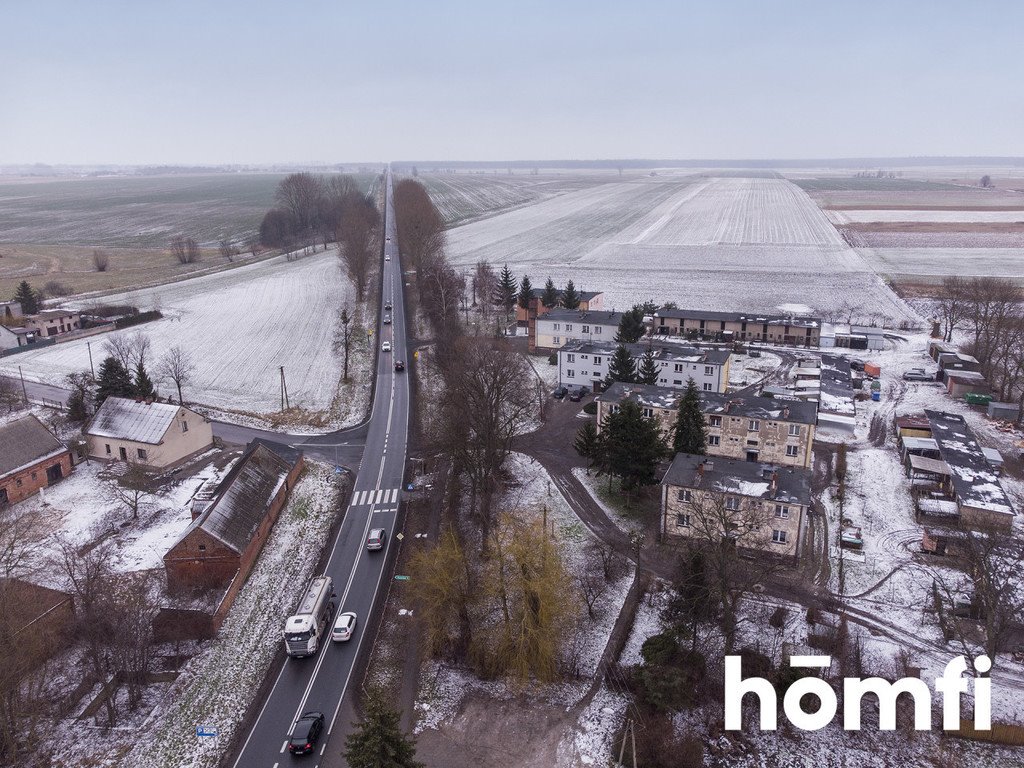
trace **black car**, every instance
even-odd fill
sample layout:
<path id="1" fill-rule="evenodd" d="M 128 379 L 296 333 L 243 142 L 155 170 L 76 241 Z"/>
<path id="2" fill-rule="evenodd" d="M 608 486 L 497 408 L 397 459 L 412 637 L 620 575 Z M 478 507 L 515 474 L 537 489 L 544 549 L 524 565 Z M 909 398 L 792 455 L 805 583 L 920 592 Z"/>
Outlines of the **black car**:
<path id="1" fill-rule="evenodd" d="M 851 370 L 862 372 L 864 371 L 865 365 L 863 361 L 855 360 L 850 360 L 850 366 Z"/>
<path id="2" fill-rule="evenodd" d="M 288 748 L 290 753 L 294 755 L 306 754 L 314 751 L 316 744 L 322 733 L 325 722 L 325 715 L 318 711 L 307 711 L 297 720 L 289 738 Z"/>
<path id="3" fill-rule="evenodd" d="M 567 387 L 563 386 L 558 386 L 552 393 L 553 398 L 561 400 L 569 393 Z"/>
<path id="4" fill-rule="evenodd" d="M 392 310 L 392 304 L 389 302 L 384 305 L 384 309 L 389 311 Z"/>
<path id="5" fill-rule="evenodd" d="M 569 394 L 569 398 L 568 399 L 572 402 L 579 402 L 583 399 L 584 391 L 582 387 L 577 387 L 572 390 Z"/>
<path id="6" fill-rule="evenodd" d="M 402 361 L 395 361 L 394 366 L 394 370 L 397 372 L 401 372 L 405 370 L 405 363 Z"/>

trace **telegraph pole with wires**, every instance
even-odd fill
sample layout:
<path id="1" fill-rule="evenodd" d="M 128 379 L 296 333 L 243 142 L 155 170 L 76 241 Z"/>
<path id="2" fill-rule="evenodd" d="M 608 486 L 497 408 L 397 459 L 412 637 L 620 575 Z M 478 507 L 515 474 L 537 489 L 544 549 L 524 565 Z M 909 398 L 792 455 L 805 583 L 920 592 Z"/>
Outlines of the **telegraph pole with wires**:
<path id="1" fill-rule="evenodd" d="M 626 768 L 626 763 L 623 762 L 625 756 L 627 737 L 629 738 L 632 755 L 632 768 L 637 768 L 637 760 L 635 738 L 634 721 L 631 719 L 627 719 L 625 729 L 622 736 L 622 741 L 618 758 L 616 764 L 616 768 Z"/>
<path id="2" fill-rule="evenodd" d="M 284 366 L 280 366 L 280 386 L 281 408 L 282 411 L 287 411 L 290 407 L 284 370 Z"/>

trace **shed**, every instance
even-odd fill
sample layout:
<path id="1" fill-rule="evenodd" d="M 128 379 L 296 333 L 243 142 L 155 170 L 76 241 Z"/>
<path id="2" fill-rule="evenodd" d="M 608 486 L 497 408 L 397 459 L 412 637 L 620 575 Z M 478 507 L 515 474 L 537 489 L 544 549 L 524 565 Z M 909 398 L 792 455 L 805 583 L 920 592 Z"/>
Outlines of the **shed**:
<path id="1" fill-rule="evenodd" d="M 982 447 L 981 450 L 990 466 L 998 472 L 996 473 L 1001 473 L 1003 466 L 1003 457 L 997 449 L 985 447 Z"/>
<path id="2" fill-rule="evenodd" d="M 959 398 L 969 393 L 986 393 L 989 389 L 987 381 L 980 372 L 966 371 L 951 371 L 946 374 L 947 382 L 947 390 L 950 395 L 954 397 Z"/>
<path id="3" fill-rule="evenodd" d="M 987 407 L 987 414 L 990 418 L 995 419 L 1016 422 L 1020 416 L 1020 406 L 1014 403 L 990 401 Z"/>
<path id="4" fill-rule="evenodd" d="M 60 480 L 72 472 L 73 466 L 71 455 L 67 447 L 50 432 L 35 416 L 31 414 L 0 426 L 0 508 L 17 502 Z"/>

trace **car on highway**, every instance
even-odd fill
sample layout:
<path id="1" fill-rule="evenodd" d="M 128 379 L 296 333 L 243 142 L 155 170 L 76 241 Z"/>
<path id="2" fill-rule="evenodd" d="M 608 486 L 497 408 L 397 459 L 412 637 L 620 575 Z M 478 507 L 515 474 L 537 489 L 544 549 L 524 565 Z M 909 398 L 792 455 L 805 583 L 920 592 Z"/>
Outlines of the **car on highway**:
<path id="1" fill-rule="evenodd" d="M 392 323 L 392 320 L 390 315 L 385 315 L 383 319 L 383 324 L 387 325 Z"/>
<path id="2" fill-rule="evenodd" d="M 384 309 L 389 311 L 392 310 L 392 304 L 389 302 L 384 304 Z"/>
<path id="3" fill-rule="evenodd" d="M 382 342 L 381 350 L 384 352 L 390 352 L 392 348 L 391 342 L 387 341 Z"/>
<path id="4" fill-rule="evenodd" d="M 388 236 L 386 239 L 387 242 L 391 242 L 391 238 Z"/>
<path id="5" fill-rule="evenodd" d="M 902 378 L 907 381 L 932 381 L 935 379 L 934 375 L 927 373 L 923 368 L 914 368 L 908 370 L 903 374 Z"/>
<path id="6" fill-rule="evenodd" d="M 289 752 L 294 755 L 308 754 L 314 751 L 315 746 L 321 735 L 325 724 L 325 717 L 323 713 L 318 711 L 307 711 L 302 714 L 295 724 L 289 737 L 288 746 Z"/>
<path id="7" fill-rule="evenodd" d="M 385 261 L 388 262 L 391 260 L 391 257 L 388 255 L 385 256 Z"/>
<path id="8" fill-rule="evenodd" d="M 357 617 L 355 613 L 351 612 L 344 612 L 339 614 L 334 624 L 331 635 L 333 641 L 340 642 L 351 640 L 356 625 Z"/>
<path id="9" fill-rule="evenodd" d="M 559 385 L 552 393 L 552 396 L 556 399 L 562 400 L 568 393 L 567 387 Z"/>
<path id="10" fill-rule="evenodd" d="M 386 539 L 386 531 L 382 528 L 374 528 L 369 531 L 366 546 L 367 550 L 374 551 L 378 551 L 384 548 Z"/>
<path id="11" fill-rule="evenodd" d="M 394 366 L 394 370 L 397 372 L 403 372 L 405 369 L 405 363 L 402 361 L 395 361 Z"/>
<path id="12" fill-rule="evenodd" d="M 584 389 L 581 387 L 577 387 L 572 389 L 569 393 L 568 399 L 572 402 L 579 402 L 582 400 L 584 393 Z"/>

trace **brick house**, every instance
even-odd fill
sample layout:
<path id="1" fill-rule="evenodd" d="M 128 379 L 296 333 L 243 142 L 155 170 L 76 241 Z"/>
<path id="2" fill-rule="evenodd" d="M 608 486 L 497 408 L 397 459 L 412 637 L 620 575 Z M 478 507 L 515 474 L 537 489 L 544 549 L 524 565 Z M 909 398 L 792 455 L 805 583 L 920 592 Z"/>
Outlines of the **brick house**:
<path id="1" fill-rule="evenodd" d="M 261 440 L 254 440 L 220 484 L 209 503 L 193 507 L 193 520 L 163 557 L 169 592 L 176 593 L 192 590 L 230 587 L 230 593 L 237 593 L 245 581 L 303 467 L 303 455 L 295 449 Z"/>
<path id="2" fill-rule="evenodd" d="M 788 315 L 763 315 L 747 313 L 661 308 L 654 313 L 654 333 L 720 342 L 749 341 L 778 345 L 816 347 L 820 345 L 822 322 L 820 318 L 810 316 Z"/>
<path id="3" fill-rule="evenodd" d="M 73 464 L 70 450 L 47 429 L 33 414 L 18 419 L 0 427 L 0 507 L 20 501 L 57 482 L 71 473 Z"/>
<path id="4" fill-rule="evenodd" d="M 677 453 L 662 481 L 661 527 L 664 537 L 680 540 L 697 539 L 703 542 L 717 541 L 726 536 L 734 539 L 738 547 L 795 559 L 799 557 L 804 524 L 811 502 L 811 471 L 801 468 L 772 466 L 731 459 Z"/>
<path id="5" fill-rule="evenodd" d="M 23 325 L 30 330 L 35 330 L 40 337 L 51 337 L 77 330 L 82 328 L 80 313 L 67 310 L 53 309 L 55 310 L 43 310 L 33 315 L 26 315 L 23 319 Z"/>
<path id="6" fill-rule="evenodd" d="M 15 578 L 0 578 L 0 635 L 6 640 L 7 652 L 15 654 L 16 658 L 4 658 L 8 669 L 17 673 L 24 673 L 39 666 L 56 651 L 73 641 L 75 635 L 67 629 L 74 625 L 74 602 L 70 594 Z"/>
<path id="7" fill-rule="evenodd" d="M 90 456 L 99 459 L 133 462 L 151 469 L 163 469 L 180 463 L 210 448 L 213 443 L 212 425 L 205 417 L 183 406 L 174 404 L 110 397 L 105 400 L 84 431 L 88 441 Z"/>

